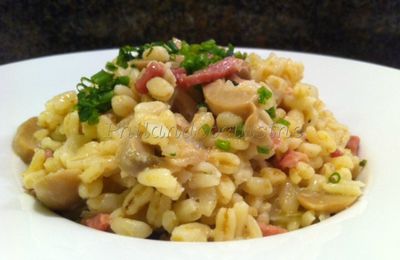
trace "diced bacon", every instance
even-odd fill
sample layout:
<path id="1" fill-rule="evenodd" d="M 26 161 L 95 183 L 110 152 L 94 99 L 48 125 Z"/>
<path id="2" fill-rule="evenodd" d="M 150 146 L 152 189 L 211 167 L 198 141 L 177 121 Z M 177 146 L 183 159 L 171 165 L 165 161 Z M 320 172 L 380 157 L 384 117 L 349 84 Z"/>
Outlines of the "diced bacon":
<path id="1" fill-rule="evenodd" d="M 46 149 L 45 152 L 45 158 L 49 158 L 53 157 L 53 151 L 49 149 Z"/>
<path id="2" fill-rule="evenodd" d="M 86 219 L 84 222 L 85 225 L 92 228 L 103 231 L 105 231 L 109 230 L 110 226 L 110 215 L 108 214 L 100 213 L 91 218 Z"/>
<path id="3" fill-rule="evenodd" d="M 337 149 L 329 155 L 333 158 L 338 157 L 343 155 L 343 152 L 338 149 Z"/>
<path id="4" fill-rule="evenodd" d="M 268 224 L 268 225 L 263 223 L 259 223 L 260 228 L 263 235 L 264 236 L 268 236 L 285 233 L 287 232 L 287 230 L 278 226 Z"/>
<path id="5" fill-rule="evenodd" d="M 136 81 L 136 89 L 139 93 L 144 94 L 148 93 L 148 90 L 146 86 L 147 82 L 151 79 L 155 77 L 161 77 L 163 76 L 165 72 L 165 68 L 163 64 L 158 62 L 152 61 L 147 66 L 144 72 L 140 78 Z"/>
<path id="6" fill-rule="evenodd" d="M 270 136 L 272 141 L 273 147 L 275 149 L 277 149 L 281 143 L 281 138 L 276 134 L 272 132 L 271 132 Z"/>
<path id="7" fill-rule="evenodd" d="M 360 142 L 360 138 L 357 136 L 351 136 L 346 146 L 346 148 L 350 149 L 352 153 L 352 154 L 357 155 L 358 155 Z"/>
<path id="8" fill-rule="evenodd" d="M 232 57 L 228 57 L 202 70 L 196 71 L 193 75 L 184 76 L 181 81 L 178 80 L 179 86 L 184 88 L 188 88 L 195 85 L 204 84 L 209 83 L 222 78 L 226 78 L 240 71 L 244 63 L 243 60 Z"/>
<path id="9" fill-rule="evenodd" d="M 291 150 L 290 150 L 283 156 L 279 162 L 279 165 L 282 169 L 287 168 L 292 168 L 296 166 L 298 162 L 302 161 L 306 162 L 310 161 L 309 160 L 308 156 L 304 153 Z"/>
<path id="10" fill-rule="evenodd" d="M 174 75 L 176 79 L 176 81 L 178 86 L 181 85 L 185 77 L 187 76 L 186 71 L 184 68 L 178 67 L 180 68 L 175 68 L 171 70 Z"/>

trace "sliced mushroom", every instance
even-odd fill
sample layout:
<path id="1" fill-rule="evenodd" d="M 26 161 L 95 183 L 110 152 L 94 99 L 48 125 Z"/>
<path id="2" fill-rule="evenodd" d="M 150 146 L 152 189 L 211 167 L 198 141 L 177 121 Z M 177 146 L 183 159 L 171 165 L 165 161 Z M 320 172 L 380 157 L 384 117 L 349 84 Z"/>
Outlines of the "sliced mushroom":
<path id="1" fill-rule="evenodd" d="M 250 80 L 251 78 L 251 70 L 250 65 L 246 62 L 244 62 L 241 67 L 240 71 L 239 72 L 234 74 L 227 78 L 228 79 L 237 84 L 239 84 L 247 80 Z"/>
<path id="2" fill-rule="evenodd" d="M 204 149 L 202 145 L 191 138 L 184 136 L 179 137 L 181 138 L 177 138 L 174 144 L 176 148 L 177 154 L 176 156 L 166 158 L 166 160 L 170 165 L 183 168 L 189 165 L 196 165 L 199 163 L 207 160 L 208 154 L 207 150 Z"/>
<path id="3" fill-rule="evenodd" d="M 139 137 L 135 136 L 130 138 L 129 137 L 122 140 L 121 145 L 117 153 L 116 157 L 120 166 L 121 170 L 130 175 L 135 176 L 145 168 L 153 164 L 155 164 L 159 161 L 158 157 L 154 155 L 154 149 L 152 146 L 142 143 Z"/>
<path id="4" fill-rule="evenodd" d="M 266 115 L 264 111 L 258 110 L 254 104 L 251 104 L 252 109 L 252 113 L 250 115 L 246 120 L 244 125 L 244 129 L 247 137 L 248 137 L 250 142 L 254 144 L 261 145 L 268 147 L 273 147 L 273 142 L 272 142 L 270 133 L 271 133 L 270 125 L 272 125 L 271 119 Z"/>
<path id="5" fill-rule="evenodd" d="M 231 112 L 241 116 L 245 119 L 253 110 L 252 105 L 257 96 L 257 89 L 251 85 L 251 81 L 246 81 L 236 86 L 235 87 L 231 81 L 225 81 L 220 79 L 213 82 L 204 87 L 203 90 L 206 102 L 214 114 L 218 114 L 222 112 Z"/>
<path id="6" fill-rule="evenodd" d="M 24 162 L 28 164 L 31 160 L 34 153 L 34 150 L 37 144 L 37 140 L 33 137 L 34 132 L 35 132 L 41 128 L 37 124 L 37 117 L 32 117 L 20 125 L 14 138 L 12 145 L 15 152 Z"/>
<path id="7" fill-rule="evenodd" d="M 322 212 L 335 213 L 343 210 L 352 205 L 356 200 L 359 196 L 336 195 L 306 190 L 302 190 L 298 193 L 297 198 L 300 204 L 305 208 L 309 210 L 322 211 Z"/>
<path id="8" fill-rule="evenodd" d="M 80 204 L 81 200 L 78 193 L 78 187 L 80 183 L 80 179 L 79 177 L 80 171 L 71 169 L 63 169 L 53 173 L 51 173 L 40 180 L 35 184 L 34 189 L 37 199 L 50 209 L 64 211 L 73 209 Z"/>
<path id="9" fill-rule="evenodd" d="M 186 120 L 191 121 L 194 115 L 198 110 L 197 104 L 203 102 L 202 99 L 196 91 L 197 90 L 187 90 L 187 91 L 180 88 L 176 88 L 175 93 L 172 99 L 171 105 L 171 109 L 173 112 L 180 113 Z"/>
<path id="10" fill-rule="evenodd" d="M 241 69 L 238 74 L 239 77 L 243 79 L 251 79 L 251 68 L 249 64 L 250 63 L 245 62 L 244 64 L 243 62 Z"/>

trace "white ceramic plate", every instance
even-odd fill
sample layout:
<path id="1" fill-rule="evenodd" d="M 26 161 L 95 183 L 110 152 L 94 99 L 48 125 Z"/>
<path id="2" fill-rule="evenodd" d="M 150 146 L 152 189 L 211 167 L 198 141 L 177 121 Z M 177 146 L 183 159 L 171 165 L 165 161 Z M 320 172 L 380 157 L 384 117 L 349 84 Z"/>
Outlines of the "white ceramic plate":
<path id="1" fill-rule="evenodd" d="M 61 92 L 74 89 L 81 76 L 94 74 L 118 53 L 115 49 L 47 57 L 0 66 L 0 202 L 0 259 L 192 259 L 331 259 L 400 259 L 398 246 L 400 211 L 400 174 L 398 165 L 400 152 L 400 71 L 386 67 L 338 58 L 290 52 L 274 51 L 279 55 L 302 61 L 305 66 L 305 82 L 315 85 L 319 88 L 321 97 L 339 120 L 349 126 L 352 133 L 360 136 L 362 141 L 362 157 L 368 158 L 368 164 L 361 178 L 367 182 L 365 193 L 354 206 L 321 223 L 296 231 L 281 235 L 244 241 L 209 243 L 175 243 L 131 238 L 94 230 L 61 218 L 41 207 L 31 196 L 23 192 L 20 175 L 25 166 L 11 150 L 11 141 L 18 125 L 29 117 L 36 115 L 42 111 L 47 100 Z M 272 51 L 243 49 L 248 52 L 253 51 L 265 57 Z"/>

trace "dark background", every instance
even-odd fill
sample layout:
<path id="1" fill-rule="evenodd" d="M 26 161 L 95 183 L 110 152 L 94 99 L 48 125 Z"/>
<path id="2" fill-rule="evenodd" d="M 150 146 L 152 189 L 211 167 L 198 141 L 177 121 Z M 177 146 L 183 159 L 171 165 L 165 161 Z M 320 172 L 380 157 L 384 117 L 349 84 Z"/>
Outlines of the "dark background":
<path id="1" fill-rule="evenodd" d="M 193 42 L 214 38 L 220 44 L 233 43 L 237 46 L 243 46 L 282 49 L 327 54 L 363 60 L 400 68 L 400 1 L 347 1 L 343 0 L 331 1 L 195 1 L 188 0 L 174 1 L 107 1 L 103 0 L 73 1 L 22 1 L 0 0 L 0 64 L 51 54 L 116 47 L 127 44 L 139 44 L 151 41 L 168 39 L 174 36 Z"/>

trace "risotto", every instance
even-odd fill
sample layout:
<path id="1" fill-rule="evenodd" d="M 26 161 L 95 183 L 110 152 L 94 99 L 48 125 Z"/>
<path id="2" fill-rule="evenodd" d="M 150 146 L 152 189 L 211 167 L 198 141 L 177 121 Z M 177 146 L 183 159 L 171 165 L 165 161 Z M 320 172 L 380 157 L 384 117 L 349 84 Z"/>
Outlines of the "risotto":
<path id="1" fill-rule="evenodd" d="M 265 59 L 255 54 L 236 53 L 233 46 L 221 47 L 211 40 L 196 45 L 173 39 L 167 42 L 156 42 L 137 47 L 127 46 L 121 48 L 117 57 L 106 64 L 104 69 L 90 77 L 83 77 L 77 86 L 77 90 L 63 93 L 49 100 L 41 114 L 24 122 L 19 128 L 13 142 L 14 151 L 29 165 L 23 174 L 23 186 L 43 204 L 61 215 L 94 229 L 135 237 L 177 241 L 222 241 L 255 238 L 288 232 L 317 223 L 351 206 L 362 193 L 363 183 L 356 178 L 367 162 L 358 157 L 360 138 L 350 134 L 346 126 L 339 123 L 318 97 L 318 90 L 313 86 L 302 82 L 303 64 L 272 54 Z"/>

